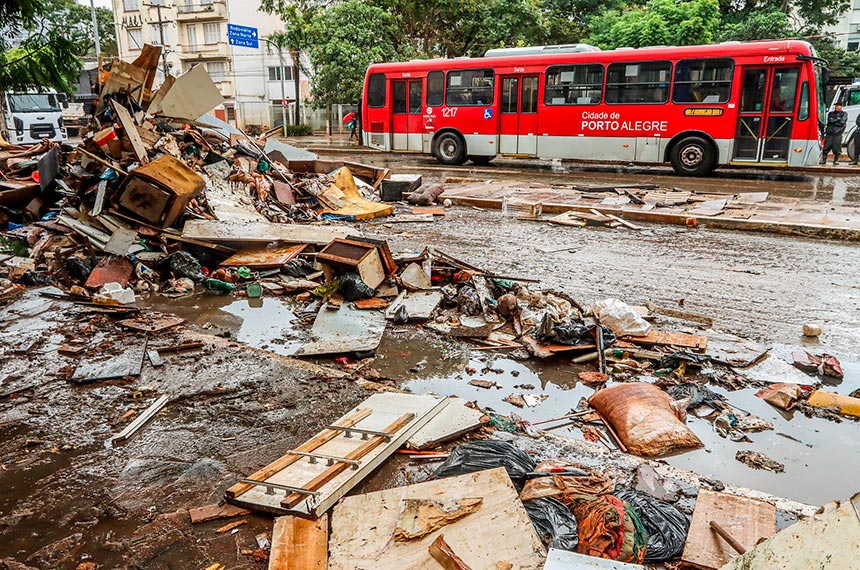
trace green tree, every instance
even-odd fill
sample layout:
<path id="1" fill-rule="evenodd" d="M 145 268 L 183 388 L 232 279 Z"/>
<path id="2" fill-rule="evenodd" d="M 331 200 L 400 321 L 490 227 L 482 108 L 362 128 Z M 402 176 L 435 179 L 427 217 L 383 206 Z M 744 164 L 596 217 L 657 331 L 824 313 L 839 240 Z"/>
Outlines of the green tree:
<path id="1" fill-rule="evenodd" d="M 76 84 L 81 67 L 80 57 L 83 52 L 81 44 L 68 32 L 63 21 L 52 21 L 46 17 L 50 12 L 44 0 L 4 0 L 0 5 L 0 27 L 4 32 L 0 39 L 0 92 L 32 88 L 53 88 L 59 91 L 71 92 Z"/>
<path id="2" fill-rule="evenodd" d="M 587 41 L 603 49 L 613 49 L 619 47 L 640 47 L 652 45 L 687 45 L 708 44 L 716 39 L 720 26 L 720 16 L 718 0 L 689 0 L 685 1 L 665 0 L 651 0 L 643 6 L 631 6 L 601 11 L 589 21 L 590 34 Z"/>
<path id="3" fill-rule="evenodd" d="M 310 60 L 313 71 L 311 82 L 312 103 L 317 109 L 344 102 L 355 103 L 360 102 L 365 73 L 371 63 L 394 61 L 414 56 L 414 51 L 411 46 L 402 42 L 403 38 L 397 18 L 387 11 L 359 0 L 349 0 L 321 11 L 314 16 L 307 30 Z"/>

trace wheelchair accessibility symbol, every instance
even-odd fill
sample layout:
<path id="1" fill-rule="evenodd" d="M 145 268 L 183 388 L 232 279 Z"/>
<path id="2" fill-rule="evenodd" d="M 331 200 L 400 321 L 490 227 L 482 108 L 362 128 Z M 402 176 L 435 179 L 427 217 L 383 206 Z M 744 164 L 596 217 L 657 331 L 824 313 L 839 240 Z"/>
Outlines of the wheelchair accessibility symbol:
<path id="1" fill-rule="evenodd" d="M 493 117 L 493 109 L 491 108 L 488 108 L 484 109 L 483 117 L 485 120 L 492 119 Z"/>

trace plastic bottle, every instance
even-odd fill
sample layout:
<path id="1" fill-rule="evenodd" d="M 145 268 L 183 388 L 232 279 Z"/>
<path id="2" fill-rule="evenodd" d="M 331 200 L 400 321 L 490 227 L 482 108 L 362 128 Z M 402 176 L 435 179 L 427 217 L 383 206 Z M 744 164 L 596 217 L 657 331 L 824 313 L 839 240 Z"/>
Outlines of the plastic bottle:
<path id="1" fill-rule="evenodd" d="M 204 287 L 208 290 L 224 293 L 229 293 L 235 290 L 235 286 L 230 283 L 216 279 L 206 279 L 204 282 Z"/>

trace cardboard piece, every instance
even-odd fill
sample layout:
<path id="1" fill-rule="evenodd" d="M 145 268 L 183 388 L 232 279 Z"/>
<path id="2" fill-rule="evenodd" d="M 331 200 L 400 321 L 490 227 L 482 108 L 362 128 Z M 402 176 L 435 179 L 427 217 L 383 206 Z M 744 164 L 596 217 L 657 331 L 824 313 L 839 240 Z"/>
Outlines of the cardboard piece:
<path id="1" fill-rule="evenodd" d="M 330 542 L 329 570 L 352 570 L 356 568 L 372 568 L 376 570 L 422 570 L 439 567 L 427 551 L 440 534 L 466 564 L 475 569 L 496 569 L 496 562 L 507 561 L 518 570 L 536 570 L 543 566 L 544 549 L 525 510 L 504 468 L 498 468 L 371 493 L 346 497 L 333 509 Z M 392 540 L 399 522 L 400 506 L 404 498 L 443 502 L 469 499 L 482 498 L 481 509 L 424 536 L 403 542 Z"/>

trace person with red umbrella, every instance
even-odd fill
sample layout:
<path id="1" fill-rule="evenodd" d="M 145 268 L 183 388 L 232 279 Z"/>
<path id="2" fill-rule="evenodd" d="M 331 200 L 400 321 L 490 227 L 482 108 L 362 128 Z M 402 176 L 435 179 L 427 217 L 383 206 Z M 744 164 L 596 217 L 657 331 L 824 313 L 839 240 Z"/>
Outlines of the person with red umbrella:
<path id="1" fill-rule="evenodd" d="M 355 112 L 350 112 L 344 116 L 342 120 L 350 129 L 350 136 L 349 140 L 352 141 L 354 137 L 356 141 L 358 141 L 357 126 L 357 117 Z"/>

